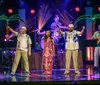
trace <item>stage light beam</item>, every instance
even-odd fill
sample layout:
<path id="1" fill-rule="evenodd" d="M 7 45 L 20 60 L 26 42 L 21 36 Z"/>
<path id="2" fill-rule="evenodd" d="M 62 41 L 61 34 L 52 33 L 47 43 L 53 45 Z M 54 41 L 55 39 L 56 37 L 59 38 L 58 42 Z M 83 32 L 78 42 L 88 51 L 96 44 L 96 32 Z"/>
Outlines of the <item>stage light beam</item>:
<path id="1" fill-rule="evenodd" d="M 51 16 L 50 10 L 48 8 L 48 4 L 47 6 L 43 6 L 39 11 L 40 15 L 39 13 L 38 20 L 38 29 L 41 30 L 45 25 L 50 18 Z"/>

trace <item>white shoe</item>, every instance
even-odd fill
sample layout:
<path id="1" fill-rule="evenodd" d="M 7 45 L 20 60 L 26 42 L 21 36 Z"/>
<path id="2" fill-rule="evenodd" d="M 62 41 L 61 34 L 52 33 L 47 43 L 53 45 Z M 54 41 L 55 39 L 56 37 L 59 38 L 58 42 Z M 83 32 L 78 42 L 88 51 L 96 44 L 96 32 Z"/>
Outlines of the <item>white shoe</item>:
<path id="1" fill-rule="evenodd" d="M 74 72 L 79 75 L 80 75 L 80 72 L 78 71 Z"/>
<path id="2" fill-rule="evenodd" d="M 68 75 L 69 73 L 69 71 L 66 71 L 63 73 Z"/>
<path id="3" fill-rule="evenodd" d="M 16 74 L 12 72 L 11 71 L 11 75 L 14 76 Z"/>
<path id="4" fill-rule="evenodd" d="M 25 76 L 29 77 L 30 75 L 31 74 L 26 72 L 24 76 Z"/>

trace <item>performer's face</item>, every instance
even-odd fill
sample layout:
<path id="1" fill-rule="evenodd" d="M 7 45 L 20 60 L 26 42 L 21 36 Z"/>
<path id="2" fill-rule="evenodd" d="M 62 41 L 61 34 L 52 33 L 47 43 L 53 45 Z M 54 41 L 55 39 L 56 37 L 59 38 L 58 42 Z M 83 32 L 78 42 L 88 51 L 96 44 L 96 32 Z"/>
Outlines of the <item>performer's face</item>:
<path id="1" fill-rule="evenodd" d="M 21 34 L 25 34 L 26 33 L 26 29 L 21 28 L 20 31 Z"/>
<path id="2" fill-rule="evenodd" d="M 69 27 L 69 31 L 73 31 L 74 28 L 73 27 Z"/>
<path id="3" fill-rule="evenodd" d="M 46 36 L 50 36 L 50 31 L 48 31 L 50 30 L 46 31 Z"/>
<path id="4" fill-rule="evenodd" d="M 57 17 L 54 19 L 56 23 L 57 22 L 59 21 L 59 17 Z"/>

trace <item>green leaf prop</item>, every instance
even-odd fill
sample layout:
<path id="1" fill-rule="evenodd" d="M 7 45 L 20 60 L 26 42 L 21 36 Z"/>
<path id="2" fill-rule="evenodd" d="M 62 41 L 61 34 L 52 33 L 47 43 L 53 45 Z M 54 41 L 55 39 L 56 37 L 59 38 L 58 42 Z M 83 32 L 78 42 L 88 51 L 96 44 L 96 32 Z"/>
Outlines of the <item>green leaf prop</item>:
<path id="1" fill-rule="evenodd" d="M 25 23 L 18 14 L 14 14 L 16 15 L 12 15 L 12 16 L 8 18 L 7 16 L 3 15 L 0 16 L 0 20 L 5 20 L 7 24 L 8 23 L 11 21 L 20 21 L 24 23 Z"/>

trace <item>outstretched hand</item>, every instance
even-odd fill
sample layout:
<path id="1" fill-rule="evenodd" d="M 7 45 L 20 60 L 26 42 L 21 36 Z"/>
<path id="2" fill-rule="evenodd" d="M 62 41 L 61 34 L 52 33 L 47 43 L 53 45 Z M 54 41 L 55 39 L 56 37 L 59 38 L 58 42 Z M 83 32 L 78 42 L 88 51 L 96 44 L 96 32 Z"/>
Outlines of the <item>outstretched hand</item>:
<path id="1" fill-rule="evenodd" d="M 85 30 L 85 26 L 81 27 L 84 29 L 82 30 Z"/>

